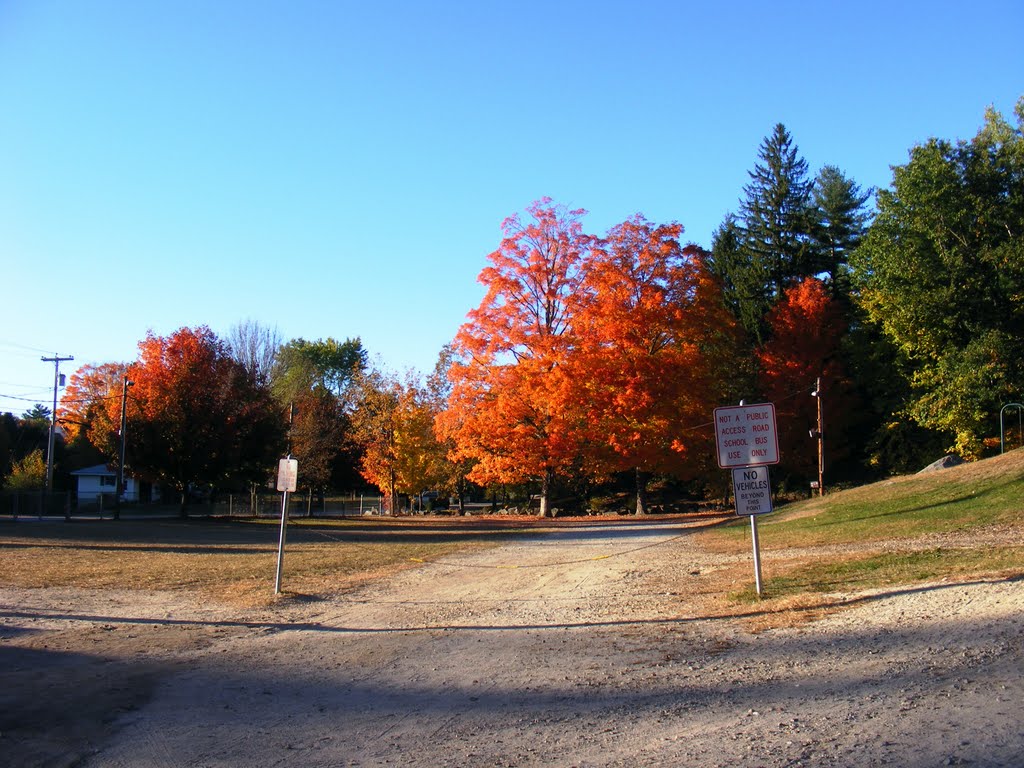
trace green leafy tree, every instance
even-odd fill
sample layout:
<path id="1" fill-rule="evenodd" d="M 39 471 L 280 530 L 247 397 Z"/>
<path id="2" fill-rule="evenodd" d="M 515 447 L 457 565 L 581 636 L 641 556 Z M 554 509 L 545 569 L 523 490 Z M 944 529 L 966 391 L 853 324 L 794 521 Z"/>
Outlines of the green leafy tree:
<path id="1" fill-rule="evenodd" d="M 295 414 L 291 432 L 291 451 L 300 462 L 300 476 L 308 489 L 323 492 L 327 487 L 352 482 L 352 468 L 360 459 L 354 453 L 356 445 L 352 438 L 351 415 L 358 399 L 358 380 L 366 365 L 366 353 L 358 338 L 340 342 L 332 338 L 314 341 L 297 338 L 277 349 L 271 374 L 273 394 L 285 409 L 293 408 Z"/>
<path id="2" fill-rule="evenodd" d="M 310 342 L 301 338 L 293 339 L 278 350 L 274 366 L 273 387 L 276 396 L 285 403 L 318 386 L 322 387 L 343 399 L 348 397 L 356 377 L 366 367 L 367 355 L 359 338 L 347 339 L 342 342 L 329 338 Z"/>
<path id="3" fill-rule="evenodd" d="M 709 262 L 710 268 L 720 282 L 725 304 L 752 338 L 760 338 L 765 309 L 769 304 L 764 270 L 754 263 L 744 245 L 744 236 L 742 226 L 734 214 L 729 213 L 714 234 Z"/>
<path id="4" fill-rule="evenodd" d="M 911 394 L 905 413 L 919 425 L 954 435 L 953 449 L 968 458 L 981 455 L 984 437 L 995 435 L 1001 403 L 1020 397 L 1024 377 L 1024 97 L 1016 105 L 1016 127 L 991 108 L 987 111 L 984 126 L 972 140 L 952 142 L 935 138 L 912 149 L 908 164 L 894 168 L 891 188 L 878 192 L 877 215 L 853 261 L 861 303 L 908 362 Z"/>
<path id="5" fill-rule="evenodd" d="M 12 491 L 17 490 L 25 491 L 32 490 L 40 490 L 44 488 L 46 479 L 46 463 L 43 457 L 43 451 L 38 448 L 14 463 L 12 470 L 5 483 L 5 488 Z"/>
<path id="6" fill-rule="evenodd" d="M 49 418 L 18 418 L 9 413 L 5 413 L 0 421 L 0 482 L 20 466 L 25 469 L 24 461 L 38 450 L 44 458 L 48 445 Z M 55 485 L 59 486 L 64 478 L 60 468 L 63 464 L 64 444 L 58 435 L 54 445 L 55 466 L 54 477 Z"/>
<path id="7" fill-rule="evenodd" d="M 13 448 L 17 441 L 17 420 L 10 412 L 0 413 L 0 487 L 3 487 L 4 481 L 11 471 Z"/>
<path id="8" fill-rule="evenodd" d="M 812 183 L 808 177 L 808 167 L 784 125 L 780 123 L 775 126 L 772 134 L 763 141 L 759 151 L 760 162 L 749 173 L 751 181 L 744 189 L 745 199 L 740 203 L 745 231 L 745 248 L 762 266 L 766 273 L 771 298 L 778 298 L 788 283 L 811 274 L 813 267 L 809 257 L 809 207 Z"/>

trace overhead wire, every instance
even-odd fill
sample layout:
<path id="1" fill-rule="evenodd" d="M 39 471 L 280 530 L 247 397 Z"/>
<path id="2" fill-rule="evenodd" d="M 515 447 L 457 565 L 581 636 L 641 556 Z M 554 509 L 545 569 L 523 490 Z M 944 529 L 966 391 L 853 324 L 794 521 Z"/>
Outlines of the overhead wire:
<path id="1" fill-rule="evenodd" d="M 36 353 L 53 354 L 52 350 L 35 347 L 11 341 L 0 339 L 0 346 L 7 346 Z"/>

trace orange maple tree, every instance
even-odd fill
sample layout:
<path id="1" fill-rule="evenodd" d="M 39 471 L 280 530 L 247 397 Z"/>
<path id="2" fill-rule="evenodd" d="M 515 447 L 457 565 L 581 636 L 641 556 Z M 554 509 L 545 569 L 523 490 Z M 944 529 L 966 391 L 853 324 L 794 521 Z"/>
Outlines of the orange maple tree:
<path id="1" fill-rule="evenodd" d="M 768 315 L 769 339 L 756 353 L 759 366 L 760 387 L 767 400 L 775 404 L 782 467 L 811 477 L 817 474 L 817 443 L 808 433 L 817 426 L 817 402 L 810 396 L 818 378 L 822 379 L 826 423 L 831 435 L 841 434 L 844 416 L 839 406 L 846 398 L 835 396 L 847 387 L 839 355 L 840 344 L 845 327 L 842 309 L 821 280 L 806 278 L 788 289 Z M 838 440 L 829 440 L 830 452 L 835 458 L 842 447 Z"/>
<path id="2" fill-rule="evenodd" d="M 447 474 L 445 448 L 434 433 L 435 410 L 426 391 L 411 374 L 404 383 L 392 374 L 371 370 L 360 375 L 358 382 L 359 393 L 357 407 L 354 413 L 355 438 L 362 450 L 360 472 L 365 479 L 378 487 L 387 498 L 386 507 L 391 514 L 398 511 L 398 494 L 415 495 L 444 483 Z"/>
<path id="3" fill-rule="evenodd" d="M 579 390 L 575 398 L 588 402 L 590 445 L 600 447 L 596 465 L 615 471 L 635 471 L 637 514 L 646 512 L 646 481 L 651 473 L 683 474 L 689 448 L 696 436 L 703 444 L 704 437 L 689 430 L 704 420 L 720 396 L 719 362 L 732 348 L 727 339 L 735 325 L 699 249 L 680 247 L 680 224 L 655 225 L 637 215 L 613 228 L 604 240 L 588 254 L 577 316 L 577 349 L 571 364 L 573 385 Z"/>
<path id="4" fill-rule="evenodd" d="M 62 396 L 58 413 L 58 420 L 64 430 L 67 442 L 73 442 L 84 436 L 97 448 L 109 455 L 113 455 L 114 446 L 110 439 L 119 430 L 119 413 L 116 420 L 111 421 L 112 412 L 108 405 L 111 400 L 120 403 L 124 376 L 128 366 L 121 363 L 104 363 L 99 365 L 87 364 L 72 373 Z"/>
<path id="5" fill-rule="evenodd" d="M 477 483 L 539 481 L 541 516 L 548 515 L 552 481 L 557 473 L 570 467 L 578 455 L 585 417 L 578 402 L 571 401 L 567 362 L 573 346 L 573 314 L 577 292 L 581 289 L 583 258 L 594 239 L 581 230 L 582 210 L 568 210 L 544 198 L 530 205 L 526 222 L 513 215 L 502 224 L 504 237 L 478 279 L 487 289 L 480 306 L 471 311 L 452 344 L 456 359 L 449 369 L 451 388 L 447 407 L 436 420 L 441 438 L 454 441 L 453 461 L 475 461 L 467 477 Z"/>
<path id="6" fill-rule="evenodd" d="M 354 439 L 361 449 L 360 474 L 371 483 L 377 486 L 386 497 L 384 505 L 392 515 L 397 511 L 398 482 L 395 436 L 398 409 L 401 396 L 401 384 L 395 377 L 376 370 L 369 370 L 360 373 L 356 380 L 356 407 L 353 413 Z"/>

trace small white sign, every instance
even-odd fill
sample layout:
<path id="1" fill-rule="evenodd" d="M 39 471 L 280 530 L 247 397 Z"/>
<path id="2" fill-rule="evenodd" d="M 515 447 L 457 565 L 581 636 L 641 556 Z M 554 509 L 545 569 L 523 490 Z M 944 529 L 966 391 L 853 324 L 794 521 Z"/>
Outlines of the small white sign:
<path id="1" fill-rule="evenodd" d="M 721 468 L 731 468 L 775 464 L 779 463 L 779 455 L 774 403 L 716 408 L 714 412 L 717 446 L 718 463 Z"/>
<path id="2" fill-rule="evenodd" d="M 747 467 L 733 470 L 733 484 L 736 512 L 740 516 L 747 516 L 765 514 L 773 511 L 768 467 Z"/>
<path id="3" fill-rule="evenodd" d="M 277 481 L 277 491 L 295 492 L 297 488 L 297 465 L 298 463 L 296 459 L 280 459 Z"/>

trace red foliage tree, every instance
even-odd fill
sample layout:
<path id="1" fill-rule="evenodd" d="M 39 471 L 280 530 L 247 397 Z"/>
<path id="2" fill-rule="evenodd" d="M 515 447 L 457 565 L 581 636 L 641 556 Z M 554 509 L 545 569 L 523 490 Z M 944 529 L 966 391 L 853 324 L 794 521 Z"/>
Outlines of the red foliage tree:
<path id="1" fill-rule="evenodd" d="M 166 338 L 150 334 L 139 345 L 139 359 L 128 370 L 134 384 L 128 401 L 127 462 L 136 473 L 179 491 L 182 516 L 186 514 L 189 492 L 194 486 L 223 486 L 263 478 L 273 467 L 275 458 L 282 455 L 285 419 L 267 387 L 254 381 L 230 355 L 227 346 L 206 327 L 182 328 Z M 120 402 L 107 399 L 107 410 L 119 409 Z"/>
<path id="2" fill-rule="evenodd" d="M 700 250 L 680 248 L 680 224 L 654 225 L 637 215 L 612 229 L 604 241 L 588 256 L 577 321 L 577 352 L 573 359 L 571 379 L 590 410 L 591 444 L 604 447 L 598 464 L 616 471 L 635 470 L 638 515 L 646 511 L 646 479 L 652 472 L 682 475 L 693 434 L 686 429 L 703 421 L 719 399 L 720 382 L 716 361 L 731 350 L 728 340 L 736 324 L 720 298 L 721 292 L 709 274 Z M 716 336 L 720 343 L 707 343 Z"/>
<path id="3" fill-rule="evenodd" d="M 451 391 L 447 408 L 437 419 L 441 439 L 452 439 L 456 447 L 453 459 L 475 461 L 468 478 L 482 484 L 533 479 L 540 482 L 542 516 L 549 514 L 549 497 L 553 476 L 571 466 L 578 454 L 585 417 L 569 397 L 568 360 L 572 347 L 574 301 L 581 286 L 583 258 L 594 239 L 583 233 L 580 221 L 583 211 L 554 206 L 546 197 L 527 208 L 531 218 L 525 223 L 516 215 L 503 222 L 504 238 L 478 279 L 488 289 L 479 307 L 471 312 L 453 342 L 457 360 L 450 367 Z"/>
<path id="4" fill-rule="evenodd" d="M 760 386 L 767 399 L 775 404 L 782 467 L 805 476 L 817 476 L 817 443 L 808 433 L 817 426 L 817 403 L 810 395 L 819 377 L 822 381 L 825 411 L 824 420 L 830 435 L 840 435 L 844 419 L 838 394 L 846 389 L 846 382 L 839 356 L 840 343 L 846 327 L 842 310 L 823 283 L 815 278 L 807 278 L 788 289 L 768 316 L 770 338 L 756 353 L 760 369 Z M 827 443 L 834 458 L 842 451 L 842 441 L 832 438 Z"/>
<path id="5" fill-rule="evenodd" d="M 110 401 L 120 402 L 123 378 L 128 366 L 121 363 L 105 363 L 98 365 L 87 364 L 81 367 L 70 376 L 58 410 L 58 420 L 65 432 L 67 443 L 75 442 L 84 436 L 98 449 L 111 457 L 115 454 L 115 446 L 111 439 L 119 428 L 119 414 L 109 408 Z M 115 414 L 115 420 L 111 422 L 111 414 Z"/>

